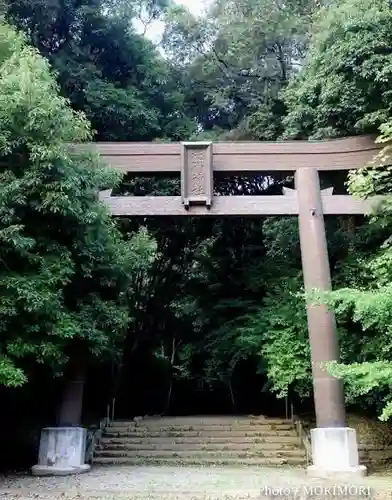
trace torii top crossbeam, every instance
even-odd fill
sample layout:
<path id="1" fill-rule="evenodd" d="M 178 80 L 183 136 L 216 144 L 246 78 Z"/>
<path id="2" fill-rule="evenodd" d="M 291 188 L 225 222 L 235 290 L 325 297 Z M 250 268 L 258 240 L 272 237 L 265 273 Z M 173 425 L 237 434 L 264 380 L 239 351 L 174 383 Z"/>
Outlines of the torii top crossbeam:
<path id="1" fill-rule="evenodd" d="M 298 215 L 298 203 L 296 191 L 286 196 L 213 196 L 213 172 L 225 173 L 230 175 L 262 172 L 283 171 L 297 171 L 307 168 L 323 171 L 349 170 L 364 167 L 381 148 L 375 144 L 373 137 L 361 136 L 352 138 L 315 142 L 304 141 L 224 143 L 213 144 L 206 142 L 165 144 L 157 143 L 97 143 L 93 145 L 108 164 L 123 172 L 143 175 L 158 173 L 181 173 L 182 197 L 151 196 L 141 197 L 126 196 L 115 197 L 109 192 L 101 192 L 101 197 L 108 205 L 113 215 L 117 216 L 182 215 Z M 346 195 L 333 195 L 329 190 L 322 195 L 323 214 L 361 214 L 369 211 L 369 202 L 354 199 Z"/>

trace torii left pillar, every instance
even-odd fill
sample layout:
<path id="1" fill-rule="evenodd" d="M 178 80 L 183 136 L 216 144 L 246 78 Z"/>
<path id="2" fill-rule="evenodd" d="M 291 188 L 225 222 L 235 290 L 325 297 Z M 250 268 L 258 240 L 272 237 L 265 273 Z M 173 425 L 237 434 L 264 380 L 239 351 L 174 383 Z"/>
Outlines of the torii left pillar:
<path id="1" fill-rule="evenodd" d="M 335 315 L 323 304 L 315 303 L 311 297 L 312 290 L 331 291 L 331 280 L 319 177 L 317 168 L 301 168 L 296 173 L 295 180 L 298 199 L 300 241 L 305 290 L 308 294 L 307 305 L 308 328 L 311 349 L 314 396 L 317 425 L 311 432 L 313 465 L 308 468 L 309 475 L 320 477 L 327 477 L 354 474 L 364 476 L 367 468 L 359 465 L 357 438 L 355 430 L 347 427 L 346 420 L 343 387 L 342 381 L 331 376 L 326 369 L 325 363 L 339 360 L 339 348 L 336 327 Z"/>

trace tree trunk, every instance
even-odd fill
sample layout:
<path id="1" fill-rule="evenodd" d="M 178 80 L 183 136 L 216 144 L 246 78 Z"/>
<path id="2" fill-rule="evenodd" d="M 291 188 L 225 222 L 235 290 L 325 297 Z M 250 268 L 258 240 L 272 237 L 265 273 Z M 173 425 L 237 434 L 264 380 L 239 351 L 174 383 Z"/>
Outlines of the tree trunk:
<path id="1" fill-rule="evenodd" d="M 79 426 L 81 424 L 83 404 L 83 394 L 86 376 L 86 360 L 85 351 L 80 343 L 75 343 L 72 349 L 69 362 L 65 373 L 63 390 L 58 417 L 58 426 L 65 427 Z"/>
<path id="2" fill-rule="evenodd" d="M 166 403 L 165 408 L 165 414 L 168 415 L 170 410 L 171 402 L 172 391 L 173 385 L 173 379 L 171 375 L 170 379 L 169 386 Z"/>
<path id="3" fill-rule="evenodd" d="M 348 233 L 352 236 L 354 236 L 356 232 L 356 220 L 355 216 L 350 216 L 348 220 L 347 227 L 347 229 Z"/>
<path id="4" fill-rule="evenodd" d="M 236 403 L 234 393 L 233 391 L 231 377 L 230 377 L 228 385 L 230 394 L 231 403 L 232 407 L 232 411 L 235 412 L 236 410 Z"/>
<path id="5" fill-rule="evenodd" d="M 354 236 L 356 231 L 356 217 L 354 216 L 350 216 L 348 217 L 340 217 L 340 224 L 342 229 L 351 236 Z"/>
<path id="6" fill-rule="evenodd" d="M 169 386 L 168 391 L 165 408 L 165 414 L 168 414 L 170 410 L 171 402 L 173 387 L 173 378 L 174 372 L 173 374 L 176 351 L 181 343 L 180 341 L 176 346 L 176 339 L 177 338 L 173 337 L 172 342 L 172 348 L 170 360 Z"/>

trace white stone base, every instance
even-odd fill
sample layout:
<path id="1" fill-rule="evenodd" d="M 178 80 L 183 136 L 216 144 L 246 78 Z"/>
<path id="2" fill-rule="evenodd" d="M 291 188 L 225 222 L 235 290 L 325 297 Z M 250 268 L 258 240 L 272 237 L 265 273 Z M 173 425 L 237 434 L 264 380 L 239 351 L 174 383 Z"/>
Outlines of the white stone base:
<path id="1" fill-rule="evenodd" d="M 366 467 L 359 465 L 358 449 L 356 435 L 356 430 L 349 428 L 317 428 L 311 430 L 312 454 L 313 465 L 307 468 L 308 476 L 323 478 L 346 478 L 354 475 L 362 477 L 366 476 Z"/>
<path id="2" fill-rule="evenodd" d="M 76 474 L 86 472 L 90 469 L 90 466 L 84 463 L 85 459 L 86 440 L 87 430 L 79 427 L 51 427 L 42 429 L 40 443 L 38 464 L 32 467 L 32 475 L 63 475 Z"/>
<path id="3" fill-rule="evenodd" d="M 32 467 L 31 471 L 33 476 L 64 476 L 76 474 L 80 474 L 88 471 L 92 468 L 88 464 L 84 464 L 79 467 L 72 467 L 64 468 L 52 466 L 46 466 L 36 465 Z"/>

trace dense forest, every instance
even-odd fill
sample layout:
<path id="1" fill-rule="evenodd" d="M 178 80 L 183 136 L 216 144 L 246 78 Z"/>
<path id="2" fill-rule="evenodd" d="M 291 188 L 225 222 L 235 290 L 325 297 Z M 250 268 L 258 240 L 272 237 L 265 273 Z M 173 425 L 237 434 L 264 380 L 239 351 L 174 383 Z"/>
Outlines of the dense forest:
<path id="1" fill-rule="evenodd" d="M 42 424 L 95 423 L 115 403 L 116 416 L 127 417 L 144 414 L 241 413 L 284 414 L 286 401 L 298 412 L 312 411 L 311 368 L 297 222 L 296 218 L 159 219 L 112 219 L 95 195 L 101 188 L 114 187 L 120 194 L 177 194 L 180 179 L 158 177 L 120 178 L 91 153 L 70 153 L 63 144 L 79 141 L 131 141 L 324 139 L 372 133 L 387 144 L 379 163 L 387 166 L 388 142 L 392 134 L 392 10 L 387 0 L 214 0 L 205 14 L 196 18 L 183 7 L 168 0 L 1 0 L 0 58 L 0 395 L 5 412 L 2 425 L 17 425 L 26 457 Z M 389 196 L 372 217 L 331 217 L 326 220 L 334 292 L 325 298 L 337 313 L 342 363 L 329 369 L 345 380 L 347 404 L 357 411 L 388 418 L 392 412 L 392 394 L 389 381 L 392 374 L 392 207 Z M 321 178 L 322 186 L 364 197 L 391 193 L 392 168 L 377 165 L 345 176 L 339 172 Z M 222 194 L 243 195 L 277 194 L 294 183 L 289 175 L 220 178 L 215 189 Z M 165 26 L 162 38 L 156 45 L 139 30 L 159 21 Z"/>

